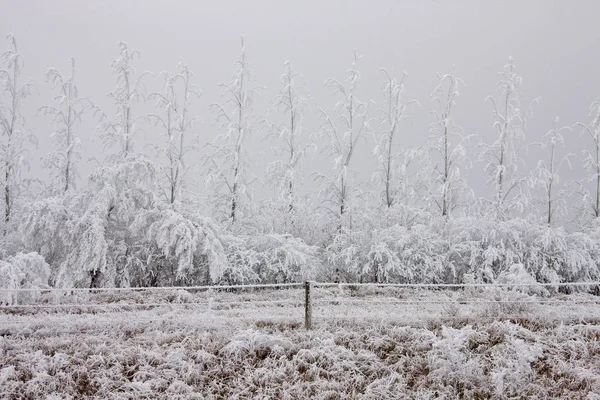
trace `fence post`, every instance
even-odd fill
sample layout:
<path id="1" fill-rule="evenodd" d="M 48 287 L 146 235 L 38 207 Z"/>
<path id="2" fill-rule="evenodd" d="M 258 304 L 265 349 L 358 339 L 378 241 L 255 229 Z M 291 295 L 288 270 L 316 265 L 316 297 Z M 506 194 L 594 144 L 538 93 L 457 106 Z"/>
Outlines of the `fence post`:
<path id="1" fill-rule="evenodd" d="M 312 312 L 311 291 L 312 281 L 306 281 L 305 284 L 305 328 L 306 330 L 310 330 L 312 326 Z"/>

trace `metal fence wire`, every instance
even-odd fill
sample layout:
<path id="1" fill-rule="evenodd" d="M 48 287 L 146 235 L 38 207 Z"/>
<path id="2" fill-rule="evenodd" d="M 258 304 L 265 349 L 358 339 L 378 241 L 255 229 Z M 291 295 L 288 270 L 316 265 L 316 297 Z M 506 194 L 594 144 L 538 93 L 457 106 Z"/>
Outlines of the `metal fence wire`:
<path id="1" fill-rule="evenodd" d="M 0 314 L 7 318 L 24 314 L 87 314 L 130 312 L 150 312 L 158 310 L 175 310 L 183 316 L 244 320 L 256 323 L 267 321 L 290 321 L 307 329 L 334 321 L 353 321 L 410 323 L 429 318 L 471 317 L 482 316 L 501 318 L 520 313 L 543 313 L 559 319 L 567 317 L 596 318 L 600 297 L 595 294 L 600 286 L 600 282 L 496 284 L 415 284 L 327 283 L 307 281 L 303 283 L 236 285 L 222 286 L 141 287 L 129 288 L 0 288 Z"/>

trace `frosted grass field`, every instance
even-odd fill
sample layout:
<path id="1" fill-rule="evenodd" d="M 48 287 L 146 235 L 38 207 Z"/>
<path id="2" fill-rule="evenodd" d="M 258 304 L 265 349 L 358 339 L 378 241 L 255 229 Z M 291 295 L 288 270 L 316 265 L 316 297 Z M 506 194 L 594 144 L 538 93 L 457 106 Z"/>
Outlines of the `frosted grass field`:
<path id="1" fill-rule="evenodd" d="M 428 290 L 385 288 L 315 288 L 312 331 L 304 330 L 303 289 L 191 293 L 186 291 L 77 293 L 64 296 L 44 294 L 35 304 L 64 304 L 59 308 L 26 308 L 2 309 L 0 316 L 0 398 L 104 398 L 127 399 L 150 398 L 276 398 L 369 399 L 392 398 L 511 398 L 515 397 L 562 398 L 597 398 L 600 393 L 600 311 L 598 297 L 583 293 L 539 297 L 502 289 Z"/>

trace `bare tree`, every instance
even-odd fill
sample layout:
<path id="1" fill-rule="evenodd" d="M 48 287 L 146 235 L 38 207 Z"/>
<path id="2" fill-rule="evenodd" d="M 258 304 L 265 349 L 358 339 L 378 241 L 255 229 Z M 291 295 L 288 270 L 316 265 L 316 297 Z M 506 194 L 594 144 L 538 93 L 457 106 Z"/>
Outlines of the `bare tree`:
<path id="1" fill-rule="evenodd" d="M 134 115 L 133 106 L 140 99 L 144 97 L 145 88 L 143 84 L 142 80 L 146 73 L 141 74 L 136 80 L 135 74 L 135 70 L 132 64 L 136 57 L 139 58 L 139 52 L 136 50 L 130 50 L 127 44 L 123 42 L 117 42 L 121 54 L 112 62 L 111 67 L 112 74 L 116 76 L 116 87 L 109 95 L 113 100 L 117 109 L 115 117 L 111 119 L 103 112 L 98 107 L 94 107 L 94 114 L 99 116 L 101 125 L 97 128 L 101 131 L 101 137 L 104 142 L 105 147 L 112 147 L 117 144 L 120 144 L 121 148 L 119 155 L 125 157 L 134 151 L 134 136 L 136 132 L 135 122 L 139 119 Z"/>
<path id="2" fill-rule="evenodd" d="M 49 68 L 46 72 L 46 80 L 51 83 L 58 92 L 54 98 L 56 104 L 40 107 L 39 112 L 51 116 L 56 129 L 51 135 L 58 148 L 44 159 L 44 165 L 53 171 L 56 189 L 63 193 L 75 187 L 75 180 L 77 176 L 77 166 L 81 158 L 80 152 L 81 144 L 76 126 L 81 122 L 81 117 L 88 103 L 86 99 L 80 98 L 75 82 L 75 61 L 71 57 L 71 75 L 65 78 L 54 68 Z"/>
<path id="3" fill-rule="evenodd" d="M 219 85 L 226 100 L 224 104 L 211 103 L 210 108 L 214 114 L 218 124 L 220 132 L 213 142 L 209 143 L 210 153 L 204 158 L 208 169 L 206 182 L 216 186 L 216 204 L 227 204 L 226 217 L 234 224 L 238 219 L 243 204 L 249 195 L 248 187 L 246 141 L 254 128 L 253 123 L 252 102 L 260 87 L 255 85 L 253 71 L 246 58 L 246 50 L 242 39 L 241 54 L 234 64 L 234 71 L 231 80 Z M 225 193 L 220 192 L 225 187 Z"/>
<path id="4" fill-rule="evenodd" d="M 163 129 L 166 140 L 166 145 L 160 147 L 162 154 L 168 159 L 168 165 L 163 169 L 167 184 L 167 188 L 164 194 L 166 199 L 171 206 L 175 208 L 177 203 L 181 201 L 181 197 L 185 184 L 185 178 L 190 169 L 186 164 L 185 159 L 186 155 L 197 148 L 197 137 L 188 142 L 193 133 L 192 131 L 194 122 L 198 121 L 199 117 L 190 115 L 189 106 L 194 97 L 200 97 L 202 92 L 199 87 L 191 82 L 194 76 L 186 64 L 180 62 L 178 66 L 179 72 L 175 75 L 170 75 L 166 72 L 161 73 L 164 87 L 162 93 L 157 92 L 149 94 L 148 99 L 154 100 L 157 107 L 164 110 L 163 116 L 151 115 L 150 119 Z"/>
<path id="5" fill-rule="evenodd" d="M 36 139 L 25 126 L 25 120 L 21 112 L 22 103 L 31 93 L 33 85 L 30 81 L 20 84 L 20 77 L 22 72 L 23 64 L 21 55 L 18 51 L 16 40 L 12 34 L 8 34 L 7 38 L 11 45 L 10 49 L 1 54 L 1 60 L 4 68 L 0 70 L 0 80 L 7 103 L 6 105 L 0 102 L 0 137 L 2 141 L 0 145 L 0 184 L 3 190 L 4 226 L 4 236 L 7 231 L 7 226 L 11 219 L 15 202 L 23 187 L 21 176 L 22 167 L 27 164 L 26 149 L 25 145 L 27 141 L 34 143 Z"/>
<path id="6" fill-rule="evenodd" d="M 415 100 L 407 100 L 405 96 L 405 91 L 404 82 L 407 76 L 407 72 L 404 72 L 399 82 L 386 68 L 379 69 L 385 74 L 386 80 L 382 88 L 386 107 L 379 110 L 381 114 L 381 118 L 380 122 L 384 128 L 379 136 L 377 145 L 373 152 L 377 158 L 378 166 L 373 178 L 377 183 L 382 185 L 383 189 L 381 194 L 384 206 L 390 208 L 397 203 L 399 194 L 402 187 L 402 178 L 399 170 L 405 165 L 402 162 L 402 153 L 397 147 L 397 137 L 401 123 L 409 118 L 407 115 L 410 105 L 419 103 Z"/>
<path id="7" fill-rule="evenodd" d="M 334 95 L 339 95 L 341 98 L 334 108 L 339 117 L 340 125 L 336 126 L 329 116 L 324 110 L 320 109 L 322 120 L 321 134 L 325 137 L 327 142 L 325 150 L 333 159 L 334 166 L 332 175 L 316 174 L 316 179 L 321 183 L 323 190 L 337 209 L 336 213 L 340 220 L 340 230 L 343 225 L 343 218 L 348 210 L 351 200 L 351 188 L 349 174 L 350 166 L 359 140 L 364 138 L 372 132 L 368 115 L 368 103 L 359 100 L 356 95 L 357 86 L 360 81 L 360 75 L 357 64 L 360 59 L 356 53 L 345 84 L 335 79 L 329 79 L 325 80 L 325 86 L 332 89 Z"/>
<path id="8" fill-rule="evenodd" d="M 469 138 L 464 136 L 462 128 L 455 124 L 453 116 L 454 107 L 459 94 L 459 86 L 464 84 L 463 80 L 457 77 L 454 70 L 448 74 L 438 75 L 438 84 L 430 96 L 434 108 L 431 112 L 434 118 L 430 131 L 427 147 L 427 159 L 435 188 L 432 198 L 442 216 L 447 217 L 460 205 L 459 196 L 469 191 L 468 186 L 465 179 L 460 174 L 470 167 L 470 161 L 467 155 L 466 142 Z"/>

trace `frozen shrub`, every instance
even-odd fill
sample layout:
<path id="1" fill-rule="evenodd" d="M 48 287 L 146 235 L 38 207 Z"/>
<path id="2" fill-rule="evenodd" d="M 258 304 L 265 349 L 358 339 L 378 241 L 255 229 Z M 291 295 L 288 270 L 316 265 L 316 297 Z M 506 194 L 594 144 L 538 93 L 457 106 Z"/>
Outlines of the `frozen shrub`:
<path id="1" fill-rule="evenodd" d="M 154 285 L 191 284 L 209 283 L 218 281 L 221 277 L 228 264 L 223 234 L 220 228 L 208 218 L 197 215 L 181 213 L 170 209 L 157 208 L 139 212 L 130 228 L 133 236 L 139 238 L 137 245 L 139 257 L 146 260 L 134 273 L 135 281 L 138 285 Z"/>
<path id="2" fill-rule="evenodd" d="M 398 399 L 407 399 L 412 398 L 407 395 L 407 388 L 402 376 L 394 372 L 382 378 L 375 380 L 366 387 L 365 393 L 361 396 L 359 398 L 363 400 L 374 400 L 395 398 Z"/>
<path id="3" fill-rule="evenodd" d="M 229 237 L 226 250 L 229 264 L 228 268 L 223 272 L 223 282 L 230 284 L 263 283 L 284 283 L 299 282 L 313 277 L 320 263 L 316 246 L 309 246 L 300 239 L 288 235 L 266 234 L 262 235 Z"/>
<path id="4" fill-rule="evenodd" d="M 345 230 L 335 236 L 332 243 L 327 249 L 330 263 L 337 269 L 347 272 L 352 279 L 367 282 L 433 282 L 440 281 L 444 267 L 444 254 L 443 243 L 434 231 L 420 224 L 408 229 L 397 224 L 389 228 L 372 230 L 353 231 Z"/>
<path id="5" fill-rule="evenodd" d="M 6 384 L 9 380 L 17 378 L 17 373 L 16 375 L 15 367 L 11 365 L 12 366 L 7 366 L 0 369 L 0 385 L 2 386 Z"/>
<path id="6" fill-rule="evenodd" d="M 467 326 L 461 329 L 455 329 L 443 326 L 441 334 L 441 339 L 433 344 L 433 348 L 428 352 L 427 357 L 430 369 L 430 373 L 428 379 L 432 380 L 433 384 L 441 387 L 450 386 L 459 393 L 463 394 L 485 384 L 484 369 L 482 362 L 474 353 L 474 348 L 478 346 L 480 342 L 485 342 L 487 338 L 482 334 L 474 330 L 471 326 Z"/>
<path id="7" fill-rule="evenodd" d="M 535 287 L 536 281 L 530 274 L 529 275 L 522 264 L 513 264 L 508 271 L 502 272 L 498 278 L 496 283 L 505 284 L 513 284 L 517 286 L 510 288 L 512 289 L 521 291 L 530 294 L 535 294 L 541 296 L 547 296 L 548 292 L 544 287 L 536 286 Z M 518 286 L 519 285 L 533 285 L 531 286 Z"/>
<path id="8" fill-rule="evenodd" d="M 534 343 L 527 343 L 523 339 L 517 338 L 512 335 L 507 335 L 505 342 L 498 345 L 494 348 L 493 355 L 493 362 L 494 366 L 491 372 L 491 377 L 496 396 L 514 397 L 531 393 L 531 384 L 534 380 L 535 374 L 531 366 L 533 362 L 537 361 L 542 355 L 542 350 L 540 346 Z"/>
<path id="9" fill-rule="evenodd" d="M 454 260 L 457 281 L 463 281 L 465 274 L 470 274 L 476 282 L 494 282 L 503 274 L 508 273 L 513 265 L 521 263 L 524 271 L 538 282 L 552 283 L 597 280 L 600 276 L 598 256 L 600 249 L 598 242 L 592 239 L 592 235 L 581 232 L 568 233 L 562 228 L 544 226 L 521 219 L 499 221 L 471 218 L 465 218 L 458 220 L 453 220 L 444 228 L 443 236 L 447 238 L 448 248 L 456 250 L 451 256 Z"/>
<path id="10" fill-rule="evenodd" d="M 50 271 L 49 267 L 42 256 L 35 252 L 33 253 L 19 253 L 12 257 L 0 262 L 0 289 L 40 289 L 47 288 Z M 0 294 L 0 302 L 4 304 L 16 304 L 28 301 L 38 296 L 40 291 L 17 292 L 15 291 L 2 291 Z"/>
<path id="11" fill-rule="evenodd" d="M 220 355 L 234 358 L 235 359 L 243 359 L 247 357 L 262 357 L 266 356 L 275 348 L 282 348 L 289 351 L 295 346 L 288 340 L 254 330 L 250 329 L 239 333 L 225 346 L 220 351 Z"/>
<path id="12" fill-rule="evenodd" d="M 246 238 L 247 246 L 256 253 L 256 263 L 254 268 L 260 282 L 271 283 L 281 283 L 296 282 L 308 279 L 314 275 L 314 269 L 318 266 L 319 262 L 317 255 L 317 248 L 306 244 L 300 239 L 287 235 L 283 235 L 269 234 L 271 235 L 250 236 Z"/>

